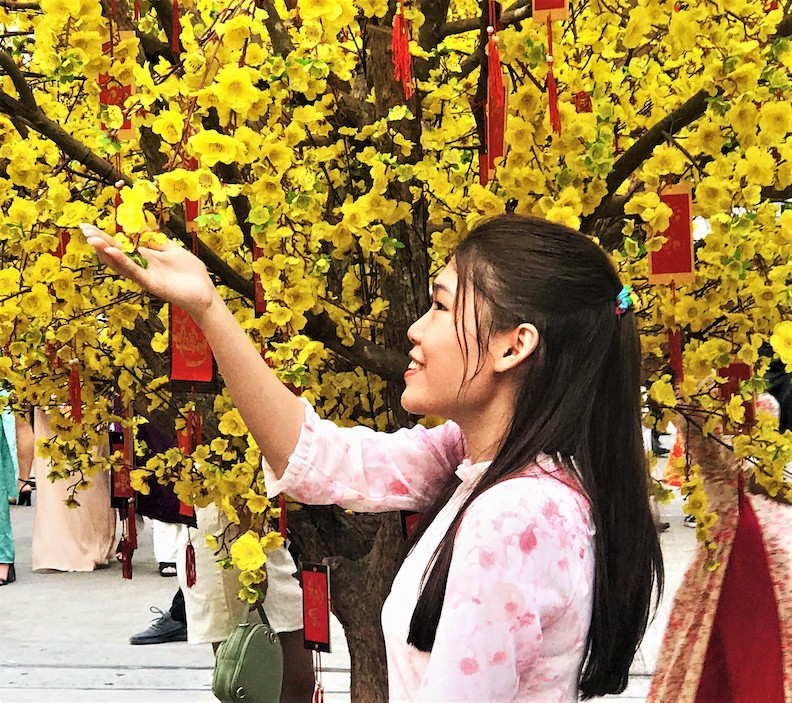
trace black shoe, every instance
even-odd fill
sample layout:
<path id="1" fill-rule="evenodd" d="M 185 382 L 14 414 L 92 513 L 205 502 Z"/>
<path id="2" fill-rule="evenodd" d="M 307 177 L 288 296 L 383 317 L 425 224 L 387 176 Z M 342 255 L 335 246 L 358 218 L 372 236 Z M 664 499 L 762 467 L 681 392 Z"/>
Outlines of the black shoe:
<path id="1" fill-rule="evenodd" d="M 7 575 L 5 579 L 0 579 L 0 586 L 4 586 L 12 583 L 16 581 L 15 568 L 14 563 L 9 563 L 8 568 Z"/>
<path id="2" fill-rule="evenodd" d="M 187 641 L 187 627 L 186 623 L 177 621 L 172 618 L 169 611 L 164 613 L 153 605 L 150 612 L 159 613 L 160 617 L 154 621 L 149 628 L 142 632 L 131 636 L 129 640 L 130 644 L 135 645 L 155 644 L 180 641 Z"/>

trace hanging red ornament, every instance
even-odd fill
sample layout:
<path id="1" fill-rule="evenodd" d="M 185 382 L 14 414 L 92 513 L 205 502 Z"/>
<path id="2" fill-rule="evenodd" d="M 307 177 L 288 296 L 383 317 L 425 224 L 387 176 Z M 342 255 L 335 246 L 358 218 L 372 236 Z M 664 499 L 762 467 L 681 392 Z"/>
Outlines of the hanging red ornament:
<path id="1" fill-rule="evenodd" d="M 140 0 L 134 0 L 134 22 L 138 22 L 140 18 Z"/>
<path id="2" fill-rule="evenodd" d="M 548 96 L 549 116 L 551 127 L 554 133 L 561 135 L 561 121 L 558 103 L 558 91 L 553 69 L 554 57 L 553 58 L 552 27 L 549 13 L 546 20 L 547 36 L 547 63 L 548 67 L 546 79 L 546 87 Z"/>
<path id="3" fill-rule="evenodd" d="M 692 284 L 695 280 L 691 191 L 690 184 L 680 183 L 663 190 L 659 195 L 660 200 L 673 211 L 667 228 L 657 234 L 666 238 L 660 249 L 649 253 L 649 272 L 648 279 L 650 283 Z"/>
<path id="4" fill-rule="evenodd" d="M 81 394 L 80 371 L 79 363 L 75 360 L 70 363 L 69 378 L 69 392 L 70 412 L 73 422 L 78 423 L 82 422 L 82 401 Z"/>
<path id="5" fill-rule="evenodd" d="M 569 14 L 568 0 L 532 0 L 532 15 L 535 22 L 545 24 L 547 35 L 547 64 L 546 87 L 548 98 L 550 124 L 553 132 L 561 135 L 561 120 L 558 105 L 558 90 L 553 68 L 554 64 L 553 39 L 551 21 L 566 20 Z"/>
<path id="6" fill-rule="evenodd" d="M 196 582 L 196 568 L 195 551 L 191 541 L 188 541 L 185 557 L 185 568 L 186 584 L 188 588 L 192 588 Z"/>
<path id="7" fill-rule="evenodd" d="M 675 384 L 681 383 L 684 379 L 684 372 L 682 354 L 682 343 L 681 330 L 677 328 L 667 330 L 667 334 L 669 361 L 669 365 L 672 371 Z"/>
<path id="8" fill-rule="evenodd" d="M 134 499 L 129 501 L 127 513 L 127 532 L 130 549 L 133 551 L 138 548 L 138 540 L 136 520 L 136 513 L 135 502 Z"/>
<path id="9" fill-rule="evenodd" d="M 588 92 L 584 91 L 579 91 L 573 95 L 573 102 L 577 113 L 591 113 L 593 110 L 592 100 Z"/>
<path id="10" fill-rule="evenodd" d="M 409 100 L 413 94 L 413 81 L 411 69 L 411 58 L 409 50 L 409 43 L 410 31 L 405 15 L 403 3 L 397 2 L 393 21 L 392 42 L 391 46 L 392 52 L 392 60 L 394 68 L 394 80 L 402 83 L 405 99 Z"/>
<path id="11" fill-rule="evenodd" d="M 132 565 L 132 558 L 133 550 L 126 536 L 121 537 L 120 546 L 122 569 L 122 578 L 129 580 L 132 579 L 133 568 Z"/>

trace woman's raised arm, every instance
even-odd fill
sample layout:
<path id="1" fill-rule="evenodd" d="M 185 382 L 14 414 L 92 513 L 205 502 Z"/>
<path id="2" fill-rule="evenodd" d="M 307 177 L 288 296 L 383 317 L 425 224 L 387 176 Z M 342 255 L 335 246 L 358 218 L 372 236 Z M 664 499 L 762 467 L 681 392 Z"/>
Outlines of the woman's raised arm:
<path id="1" fill-rule="evenodd" d="M 305 412 L 303 403 L 287 389 L 267 365 L 248 336 L 236 321 L 213 284 L 203 263 L 187 250 L 170 241 L 161 248 L 140 247 L 139 252 L 148 264 L 144 267 L 124 253 L 113 238 L 92 225 L 84 223 L 81 227 L 88 243 L 94 247 L 101 261 L 116 272 L 127 277 L 149 292 L 186 310 L 203 331 L 211 347 L 228 391 L 267 461 L 277 476 L 282 474 L 298 440 Z"/>

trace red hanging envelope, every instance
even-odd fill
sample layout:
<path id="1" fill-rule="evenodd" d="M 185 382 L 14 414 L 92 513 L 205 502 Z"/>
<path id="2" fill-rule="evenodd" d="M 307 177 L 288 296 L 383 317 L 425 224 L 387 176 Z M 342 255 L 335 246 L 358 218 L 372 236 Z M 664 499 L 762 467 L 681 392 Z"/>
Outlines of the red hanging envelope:
<path id="1" fill-rule="evenodd" d="M 170 381 L 175 382 L 185 382 L 193 385 L 198 384 L 210 384 L 214 382 L 216 367 L 211 349 L 208 341 L 201 330 L 185 310 L 175 305 L 170 305 L 170 340 L 171 360 Z"/>
<path id="2" fill-rule="evenodd" d="M 533 0 L 532 7 L 532 14 L 534 21 L 544 24 L 549 14 L 551 21 L 564 20 L 568 18 L 569 14 L 569 4 L 568 0 Z"/>
<path id="3" fill-rule="evenodd" d="M 693 284 L 695 277 L 691 204 L 691 190 L 689 185 L 681 184 L 665 190 L 659 197 L 661 201 L 671 208 L 672 212 L 668 228 L 659 234 L 665 237 L 666 241 L 659 251 L 649 253 L 649 282 L 667 284 L 673 282 L 677 284 Z"/>
<path id="4" fill-rule="evenodd" d="M 103 107 L 118 106 L 124 113 L 124 102 L 134 93 L 134 84 L 122 84 L 108 74 L 103 73 L 98 76 L 100 90 L 99 101 Z M 104 42 L 103 47 L 103 53 L 112 57 L 112 46 L 125 40 L 136 37 L 135 31 L 127 30 L 118 32 L 115 36 L 113 42 Z M 117 139 L 132 139 L 135 135 L 135 131 L 128 115 L 125 115 L 124 124 L 116 132 Z M 107 127 L 103 122 L 100 129 L 107 131 Z"/>
<path id="5" fill-rule="evenodd" d="M 306 649 L 330 653 L 331 649 L 330 644 L 330 604 L 329 571 L 327 565 L 302 563 L 301 572 L 303 595 L 304 641 Z"/>

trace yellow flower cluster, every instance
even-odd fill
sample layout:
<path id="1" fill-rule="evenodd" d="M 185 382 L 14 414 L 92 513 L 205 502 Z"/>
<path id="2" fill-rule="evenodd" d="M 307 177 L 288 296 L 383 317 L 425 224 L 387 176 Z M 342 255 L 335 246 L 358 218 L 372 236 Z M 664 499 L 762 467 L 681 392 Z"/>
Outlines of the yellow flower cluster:
<path id="1" fill-rule="evenodd" d="M 417 45 L 427 26 L 414 3 L 407 9 L 417 94 L 408 104 L 374 58 L 390 44 L 385 0 L 349 0 L 300 3 L 300 19 L 278 2 L 280 35 L 252 0 L 231 4 L 197 0 L 183 4 L 179 55 L 160 50 L 168 38 L 154 11 L 145 6 L 135 35 L 102 52 L 110 30 L 99 0 L 42 0 L 40 13 L 0 12 L 5 27 L 32 34 L 13 43 L 11 55 L 35 80 L 34 97 L 42 115 L 68 132 L 84 151 L 63 151 L 50 139 L 0 114 L 0 373 L 21 403 L 68 404 L 69 361 L 79 360 L 85 419 L 80 427 L 68 424 L 50 450 L 61 475 L 76 471 L 91 428 L 108 421 L 110 388 L 154 411 L 173 402 L 161 368 L 151 359 L 167 352 L 167 308 L 153 308 L 134 286 L 107 274 L 75 230 L 80 221 L 96 222 L 109 232 L 120 226 L 125 250 L 183 217 L 183 204 L 200 202 L 196 234 L 231 275 L 222 290 L 232 310 L 281 376 L 330 418 L 385 428 L 391 423 L 384 383 L 304 335 L 311 316 L 326 313 L 346 346 L 360 336 L 379 344 L 408 323 L 403 291 L 427 290 L 429 281 L 411 279 L 417 261 L 434 276 L 475 221 L 508 210 L 591 230 L 610 251 L 622 277 L 643 300 L 638 316 L 649 398 L 659 410 L 647 422 L 668 423 L 674 407 L 694 402 L 710 414 L 706 430 L 739 425 L 767 367 L 765 342 L 792 370 L 792 210 L 777 203 L 792 185 L 791 42 L 775 35 L 783 10 L 768 11 L 765 0 L 681 4 L 652 0 L 636 4 L 588 3 L 576 9 L 574 34 L 553 22 L 554 65 L 563 130 L 555 134 L 548 119 L 546 27 L 527 20 L 499 30 L 500 52 L 508 73 L 506 148 L 485 186 L 478 177 L 483 128 L 477 69 L 469 70 L 479 31 L 449 33 L 435 46 Z M 273 513 L 260 480 L 257 450 L 231 401 L 222 393 L 215 403 L 220 435 L 187 456 L 175 449 L 156 457 L 134 477 L 139 486 L 147 473 L 174 483 L 180 497 L 199 506 L 217 502 L 230 519 L 261 535 Z M 672 212 L 659 198 L 664 186 L 681 180 L 691 183 L 697 231 L 695 280 L 673 288 L 648 284 L 648 255 L 662 247 Z M 757 461 L 756 480 L 783 497 L 788 491 L 779 468 L 790 447 L 790 436 L 774 433 L 766 420 L 735 440 L 736 451 Z M 614 166 L 661 120 L 701 93 L 706 96 L 706 113 L 646 152 L 615 193 L 609 191 Z M 718 371 L 734 362 L 746 363 L 754 376 L 727 402 L 716 391 Z M 135 88 L 123 105 L 99 106 L 99 74 Z M 671 382 L 667 330 L 679 329 L 684 382 Z M 264 309 L 257 315 L 231 279 L 250 280 L 259 278 Z M 472 0 L 452 0 L 448 20 L 475 17 L 480 9 Z M 250 565 L 257 548 L 249 537 L 229 558 Z M 118 190 L 110 183 L 117 156 L 130 183 Z M 105 158 L 111 166 L 98 180 L 84 154 Z M 255 592 L 260 566 L 243 570 L 247 596 Z M 137 137 L 119 141 L 116 130 L 128 117 Z M 15 99 L 20 96 L 9 75 L 1 78 L 0 89 Z M 608 217 L 591 227 L 605 197 Z M 132 344 L 148 333 L 151 350 Z"/>

